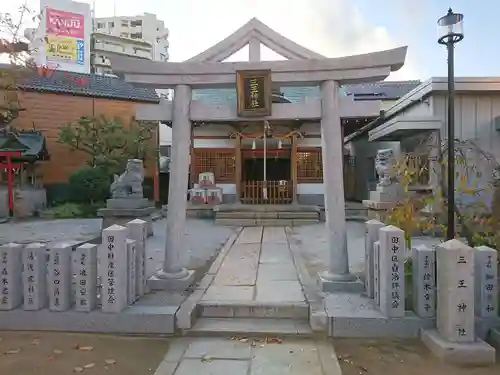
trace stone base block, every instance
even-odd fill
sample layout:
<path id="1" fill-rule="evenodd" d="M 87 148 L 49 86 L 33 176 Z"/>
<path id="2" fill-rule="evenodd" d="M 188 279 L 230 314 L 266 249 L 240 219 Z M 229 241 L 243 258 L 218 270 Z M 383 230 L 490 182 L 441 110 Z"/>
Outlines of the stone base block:
<path id="1" fill-rule="evenodd" d="M 348 281 L 333 281 L 325 278 L 323 273 L 318 273 L 318 284 L 321 291 L 328 293 L 342 292 L 351 293 L 362 293 L 364 290 L 364 284 L 360 280 Z"/>
<path id="2" fill-rule="evenodd" d="M 147 208 L 131 209 L 118 209 L 104 208 L 98 210 L 98 216 L 102 218 L 102 226 L 101 230 L 115 224 L 125 226 L 130 221 L 136 219 L 140 219 L 146 221 L 147 225 L 148 236 L 153 236 L 153 228 L 152 221 L 153 223 L 152 215 L 155 211 L 155 207 L 145 207 Z"/>
<path id="3" fill-rule="evenodd" d="M 494 348 L 478 338 L 477 341 L 470 343 L 453 343 L 446 340 L 438 334 L 437 330 L 424 330 L 422 333 L 421 338 L 424 344 L 429 348 L 431 352 L 445 362 L 457 366 L 483 366 L 494 365 L 496 353 Z"/>
<path id="4" fill-rule="evenodd" d="M 490 331 L 488 339 L 489 343 L 493 346 L 498 350 L 500 350 L 500 328 L 494 328 Z"/>
<path id="5" fill-rule="evenodd" d="M 350 338 L 418 338 L 421 330 L 433 328 L 436 325 L 434 319 L 425 319 L 418 317 L 411 312 L 406 312 L 405 316 L 400 318 L 390 318 L 386 316 L 377 308 L 372 300 L 355 293 L 334 293 L 326 296 L 325 301 L 325 310 L 329 321 L 328 334 L 333 337 Z"/>
<path id="6" fill-rule="evenodd" d="M 188 276 L 184 278 L 180 279 L 165 279 L 159 278 L 154 275 L 149 278 L 147 282 L 149 288 L 154 291 L 157 290 L 173 291 L 177 292 L 181 292 L 185 290 L 190 287 L 194 280 L 194 270 L 188 270 Z"/>
<path id="7" fill-rule="evenodd" d="M 493 328 L 499 328 L 500 330 L 500 317 L 493 317 L 489 318 L 475 317 L 475 328 L 476 336 L 483 340 L 487 339 L 490 332 Z"/>
<path id="8" fill-rule="evenodd" d="M 27 311 L 19 309 L 0 312 L 0 330 L 56 331 L 79 332 L 106 333 L 131 334 L 175 334 L 175 316 L 178 306 L 159 306 L 133 305 L 116 314 L 104 313 L 99 310 L 88 312 L 65 311 L 61 312 L 52 312 L 46 309 L 38 311 Z"/>
<path id="9" fill-rule="evenodd" d="M 154 203 L 149 201 L 147 198 L 112 198 L 107 200 L 106 208 L 111 209 L 137 209 L 146 208 L 154 206 Z"/>

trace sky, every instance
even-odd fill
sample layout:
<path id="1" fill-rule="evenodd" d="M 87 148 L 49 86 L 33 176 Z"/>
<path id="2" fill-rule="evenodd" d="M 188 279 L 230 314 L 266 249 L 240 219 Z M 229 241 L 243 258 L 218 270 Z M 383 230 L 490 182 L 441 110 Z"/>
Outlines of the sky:
<path id="1" fill-rule="evenodd" d="M 79 0 L 83 2 L 95 3 L 96 17 L 137 15 L 144 12 L 155 13 L 170 30 L 170 61 L 183 61 L 203 51 L 232 33 L 254 16 L 276 31 L 309 49 L 329 57 L 336 57 L 382 50 L 408 45 L 408 53 L 405 67 L 389 76 L 390 80 L 425 79 L 447 75 L 446 48 L 437 43 L 437 19 L 445 14 L 450 6 L 457 12 L 463 13 L 465 39 L 456 45 L 455 64 L 455 76 L 499 76 L 500 49 L 493 39 L 491 32 L 496 30 L 500 2 L 495 0 L 324 0 L 117 0 Z M 2 3 L 2 11 L 14 12 L 26 0 L 9 0 L 6 5 Z M 275 60 L 278 56 L 265 48 L 262 53 L 262 59 Z M 248 56 L 245 50 L 232 57 L 230 61 L 244 61 Z M 39 9 L 38 0 L 27 0 L 29 8 Z"/>

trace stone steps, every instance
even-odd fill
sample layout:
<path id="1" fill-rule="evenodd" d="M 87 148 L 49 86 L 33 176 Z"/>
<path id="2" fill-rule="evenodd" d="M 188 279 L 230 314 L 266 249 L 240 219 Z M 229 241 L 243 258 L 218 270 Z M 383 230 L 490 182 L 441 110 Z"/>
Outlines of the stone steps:
<path id="1" fill-rule="evenodd" d="M 282 212 L 274 211 L 276 212 L 256 211 L 235 211 L 231 212 L 225 211 L 227 212 L 217 212 L 216 217 L 222 219 L 230 219 L 234 218 L 249 219 L 298 219 L 296 218 L 305 219 L 318 219 L 318 212 L 304 212 L 296 211 Z"/>
<path id="2" fill-rule="evenodd" d="M 265 337 L 274 336 L 283 337 L 287 336 L 300 337 L 311 337 L 313 333 L 307 321 L 292 319 L 283 319 L 269 318 L 265 319 L 259 318 L 215 318 L 201 317 L 190 330 L 186 331 L 186 335 L 191 336 L 250 336 L 257 337 L 261 336 Z"/>
<path id="3" fill-rule="evenodd" d="M 215 219 L 215 223 L 218 225 L 225 225 L 254 226 L 293 226 L 315 224 L 319 222 L 319 213 L 315 211 L 257 211 L 222 211 L 216 212 Z"/>
<path id="4" fill-rule="evenodd" d="M 198 306 L 201 317 L 212 318 L 246 318 L 269 319 L 292 319 L 308 321 L 309 315 L 309 307 L 305 302 L 301 303 L 263 303 L 254 301 L 236 302 L 224 302 L 200 301 Z"/>
<path id="5" fill-rule="evenodd" d="M 229 219 L 221 219 L 216 216 L 215 223 L 216 225 L 229 226 L 295 226 L 316 224 L 319 223 L 319 218 L 315 219 L 242 219 L 237 217 Z"/>

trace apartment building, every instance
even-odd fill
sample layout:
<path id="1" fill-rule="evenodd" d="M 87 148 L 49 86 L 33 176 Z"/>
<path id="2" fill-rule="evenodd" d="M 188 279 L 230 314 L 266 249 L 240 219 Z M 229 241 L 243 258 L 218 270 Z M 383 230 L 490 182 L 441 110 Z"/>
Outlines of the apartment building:
<path id="1" fill-rule="evenodd" d="M 144 40 L 132 39 L 99 32 L 92 33 L 92 48 L 91 46 L 92 56 L 91 65 L 94 73 L 101 74 L 112 74 L 112 69 L 110 57 L 115 54 L 126 55 L 142 59 L 154 60 L 154 48 L 153 44 Z"/>
<path id="2" fill-rule="evenodd" d="M 94 18 L 94 39 L 95 43 L 94 48 L 97 54 L 104 52 L 119 53 L 159 61 L 169 61 L 169 51 L 168 30 L 163 21 L 159 20 L 155 14 L 145 13 L 143 15 L 127 17 L 126 16 L 102 18 Z"/>

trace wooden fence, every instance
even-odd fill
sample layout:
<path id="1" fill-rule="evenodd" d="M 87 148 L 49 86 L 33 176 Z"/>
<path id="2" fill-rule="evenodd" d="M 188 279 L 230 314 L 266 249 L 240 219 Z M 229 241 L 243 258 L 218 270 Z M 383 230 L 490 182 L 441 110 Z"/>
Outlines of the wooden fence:
<path id="1" fill-rule="evenodd" d="M 291 181 L 282 180 L 280 181 L 244 181 L 242 184 L 242 197 L 241 199 L 242 203 L 251 204 L 287 204 L 292 202 L 293 186 Z M 267 199 L 265 199 L 264 192 L 264 187 L 267 187 Z"/>

